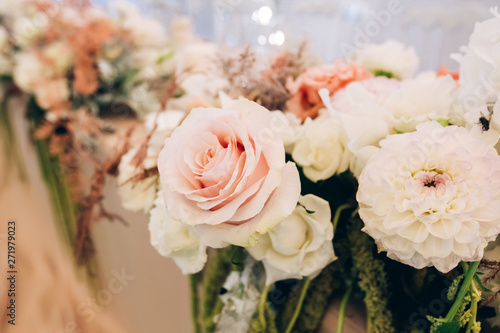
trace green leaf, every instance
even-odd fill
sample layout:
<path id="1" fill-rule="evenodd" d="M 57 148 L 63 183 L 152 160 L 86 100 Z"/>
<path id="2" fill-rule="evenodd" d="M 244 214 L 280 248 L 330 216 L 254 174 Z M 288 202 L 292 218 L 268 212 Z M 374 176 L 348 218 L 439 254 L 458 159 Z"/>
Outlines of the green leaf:
<path id="1" fill-rule="evenodd" d="M 474 274 L 474 279 L 478 285 L 481 289 L 482 291 L 491 293 L 492 291 L 484 286 L 484 285 L 477 274 L 478 274 L 477 272 L 475 276 Z"/>
<path id="2" fill-rule="evenodd" d="M 388 78 L 394 78 L 394 74 L 391 72 L 380 69 L 378 70 L 376 70 L 372 73 L 376 76 L 386 76 Z"/>
<path id="3" fill-rule="evenodd" d="M 173 57 L 175 53 L 174 51 L 170 51 L 166 53 L 159 56 L 156 62 L 158 66 L 159 65 L 161 64 L 165 61 Z"/>
<path id="4" fill-rule="evenodd" d="M 445 127 L 449 126 L 449 122 L 448 119 L 443 118 L 439 118 L 435 120 L 442 126 Z"/>
<path id="5" fill-rule="evenodd" d="M 436 329 L 436 333 L 459 333 L 460 329 L 460 323 L 457 321 L 453 321 L 455 322 L 450 322 L 444 323 L 437 327 Z"/>
<path id="6" fill-rule="evenodd" d="M 303 207 L 307 214 L 314 214 L 315 212 L 316 211 L 309 210 L 303 205 L 299 203 L 298 206 L 299 204 L 302 208 Z"/>

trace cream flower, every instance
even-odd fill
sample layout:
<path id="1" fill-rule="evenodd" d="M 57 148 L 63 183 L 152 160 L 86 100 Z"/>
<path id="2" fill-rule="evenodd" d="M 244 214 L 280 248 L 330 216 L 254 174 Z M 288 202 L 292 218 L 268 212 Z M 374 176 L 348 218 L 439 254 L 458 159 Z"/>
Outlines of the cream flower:
<path id="1" fill-rule="evenodd" d="M 417 124 L 432 120 L 451 119 L 455 111 L 456 83 L 450 76 L 437 77 L 435 73 L 425 72 L 415 78 L 399 82 L 397 80 L 380 77 L 352 83 L 332 96 L 332 116 L 340 120 L 348 138 L 347 148 L 354 154 L 349 166 L 357 178 L 366 162 L 380 141 L 388 135 L 400 132 L 410 132 L 416 129 Z"/>
<path id="2" fill-rule="evenodd" d="M 159 191 L 154 202 L 154 206 L 150 213 L 149 229 L 151 238 L 151 243 L 161 256 L 172 258 L 181 270 L 183 274 L 193 274 L 202 270 L 207 260 L 207 256 L 206 247 L 199 242 L 199 238 L 191 226 L 185 224 L 173 218 L 167 211 L 163 198 L 163 192 Z"/>
<path id="3" fill-rule="evenodd" d="M 157 157 L 164 145 L 165 140 L 172 132 L 175 128 L 179 125 L 186 115 L 186 113 L 182 111 L 176 110 L 166 110 L 164 111 L 151 113 L 146 116 L 144 120 L 145 127 L 149 132 L 153 131 L 153 133 L 149 141 L 148 146 L 149 149 L 148 154 L 153 157 Z"/>
<path id="4" fill-rule="evenodd" d="M 243 246 L 253 245 L 259 234 L 265 234 L 292 212 L 298 199 L 300 191 L 300 182 L 296 165 L 290 162 L 286 163 L 282 138 L 269 128 L 272 113 L 257 104 L 242 98 L 225 104 L 222 109 L 212 108 L 201 108 L 193 109 L 182 123 L 165 142 L 165 145 L 159 156 L 158 167 L 168 210 L 173 217 L 195 227 L 205 245 L 215 247 L 222 247 L 232 244 Z"/>
<path id="5" fill-rule="evenodd" d="M 383 105 L 389 97 L 400 89 L 401 85 L 400 81 L 383 77 L 377 77 L 352 83 L 332 96 L 331 100 L 333 109 L 332 115 L 339 118 L 346 133 L 348 140 L 347 148 L 352 152 L 350 164 L 350 168 L 354 175 L 358 177 L 367 161 L 371 156 L 378 146 L 379 142 L 389 134 L 393 133 L 393 117 L 390 111 L 383 107 Z"/>
<path id="6" fill-rule="evenodd" d="M 308 277 L 315 278 L 323 268 L 336 259 L 332 243 L 333 235 L 333 230 L 330 207 L 328 202 L 316 196 L 310 194 L 301 197 L 298 205 L 292 213 L 266 235 L 262 235 L 257 245 L 247 249 L 256 260 L 262 260 L 266 271 L 266 284 L 268 285 L 283 279 Z"/>
<path id="7" fill-rule="evenodd" d="M 71 67 L 73 63 L 74 55 L 72 49 L 70 45 L 64 42 L 56 42 L 46 46 L 43 50 L 43 54 L 53 67 L 54 72 L 60 74 L 64 74 L 65 76 L 67 70 Z"/>
<path id="8" fill-rule="evenodd" d="M 360 177 L 357 198 L 360 207 L 359 213 L 365 224 L 364 231 L 374 238 L 380 251 L 387 251 L 389 257 L 417 268 L 434 266 L 442 272 L 447 272 L 454 268 L 461 260 L 472 261 L 481 259 L 487 242 L 493 240 L 500 231 L 500 158 L 494 148 L 475 138 L 464 128 L 453 126 L 443 127 L 436 122 L 429 122 L 418 125 L 416 132 L 388 136 L 381 144 L 381 148 L 365 167 Z"/>
<path id="9" fill-rule="evenodd" d="M 70 96 L 70 92 L 68 86 L 68 82 L 66 78 L 61 78 L 63 79 L 52 80 L 44 83 L 37 86 L 35 90 L 35 95 L 37 103 L 40 107 L 46 110 L 56 106 L 60 105 L 68 100 Z"/>
<path id="10" fill-rule="evenodd" d="M 171 98 L 168 102 L 168 108 L 188 111 L 193 108 L 191 105 L 202 106 L 219 106 L 218 100 L 219 92 L 227 88 L 229 84 L 228 81 L 222 78 L 199 73 L 184 76 L 180 83 L 180 89 L 184 92 L 183 95 L 177 98 Z"/>
<path id="11" fill-rule="evenodd" d="M 285 113 L 281 111 L 272 111 L 272 119 L 270 125 L 271 130 L 276 133 L 280 135 L 283 141 L 286 153 L 291 154 L 295 145 L 295 143 L 300 136 L 303 128 L 301 125 L 301 120 L 292 113 Z"/>
<path id="12" fill-rule="evenodd" d="M 347 147 L 347 140 L 343 129 L 338 121 L 326 113 L 324 113 L 315 119 L 307 118 L 301 131 L 301 135 L 297 138 L 292 153 L 292 157 L 295 162 L 302 167 L 304 173 L 307 178 L 314 182 L 330 178 L 334 175 L 346 171 L 349 165 L 350 153 Z"/>
<path id="13" fill-rule="evenodd" d="M 39 58 L 35 52 L 23 52 L 25 53 L 20 53 L 15 56 L 15 66 L 13 72 L 13 78 L 16 85 L 24 91 L 31 92 L 42 82 L 51 77 L 54 73 L 52 69 L 41 62 Z"/>
<path id="14" fill-rule="evenodd" d="M 464 54 L 455 54 L 451 56 L 460 63 L 459 78 L 460 88 L 459 86 L 458 100 L 460 104 L 466 112 L 467 127 L 472 129 L 473 135 L 493 144 L 497 143 L 500 137 L 500 115 L 498 111 L 500 107 L 500 17 L 497 11 L 491 10 L 495 17 L 476 24 L 474 31 L 470 38 L 468 46 L 463 48 Z M 489 121 L 489 128 L 484 128 L 479 119 L 482 117 Z"/>
<path id="15" fill-rule="evenodd" d="M 370 44 L 354 54 L 353 59 L 355 63 L 365 68 L 367 71 L 375 74 L 379 71 L 383 71 L 392 74 L 392 77 L 399 79 L 407 79 L 413 76 L 417 69 L 419 61 L 418 57 L 413 47 L 405 47 L 404 44 L 391 40 L 389 40 L 382 44 Z"/>
<path id="16" fill-rule="evenodd" d="M 121 198 L 123 207 L 132 211 L 142 211 L 147 213 L 151 208 L 155 199 L 157 176 L 149 177 L 145 179 L 138 181 L 134 178 L 141 170 L 132 165 L 132 161 L 138 150 L 137 148 L 132 149 L 122 156 L 118 169 L 119 174 L 117 178 L 119 187 L 118 188 L 118 192 Z M 156 166 L 156 158 L 147 157 L 144 163 L 143 168 L 150 168 Z"/>
<path id="17" fill-rule="evenodd" d="M 165 30 L 162 24 L 156 20 L 143 16 L 136 5 L 123 1 L 117 1 L 111 4 L 116 9 L 117 9 L 120 15 L 120 22 L 123 28 L 128 31 L 133 42 L 139 47 L 154 47 L 163 45 L 166 40 Z"/>
<path id="18" fill-rule="evenodd" d="M 433 72 L 423 72 L 413 79 L 403 81 L 400 89 L 388 97 L 383 104 L 383 107 L 387 109 L 393 116 L 393 125 L 396 131 L 407 132 L 414 131 L 419 123 L 426 122 L 432 120 L 449 119 L 456 99 L 456 81 L 450 76 L 438 76 Z"/>

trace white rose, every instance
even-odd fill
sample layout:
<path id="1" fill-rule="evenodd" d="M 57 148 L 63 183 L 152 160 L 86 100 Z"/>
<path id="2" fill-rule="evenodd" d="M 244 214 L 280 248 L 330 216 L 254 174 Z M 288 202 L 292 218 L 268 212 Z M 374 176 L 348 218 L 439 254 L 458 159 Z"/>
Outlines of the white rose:
<path id="1" fill-rule="evenodd" d="M 2 13 L 2 15 L 16 17 L 22 15 L 22 13 L 26 10 L 27 2 L 29 2 L 29 0 L 2 0 L 0 3 L 0 13 Z"/>
<path id="2" fill-rule="evenodd" d="M 394 119 L 394 128 L 398 131 L 405 132 L 414 131 L 418 123 L 441 119 L 449 119 L 456 99 L 456 83 L 451 76 L 438 76 L 433 72 L 423 72 L 413 79 L 403 81 L 399 90 L 389 96 L 383 104 L 383 107 L 390 111 Z"/>
<path id="3" fill-rule="evenodd" d="M 11 73 L 13 68 L 13 65 L 11 57 L 4 55 L 0 54 L 0 74 L 6 75 Z"/>
<path id="4" fill-rule="evenodd" d="M 46 57 L 52 61 L 51 65 L 57 73 L 65 74 L 66 71 L 72 66 L 72 62 L 74 57 L 71 46 L 66 43 L 62 42 L 57 42 L 49 45 L 44 48 L 43 52 Z"/>
<path id="5" fill-rule="evenodd" d="M 135 87 L 130 91 L 130 95 L 128 101 L 130 105 L 139 117 L 143 117 L 147 114 L 160 111 L 161 107 L 161 104 L 157 95 L 156 92 L 149 89 L 148 85 L 144 83 L 139 85 Z"/>
<path id="6" fill-rule="evenodd" d="M 157 181 L 158 176 L 151 177 L 138 181 L 133 178 L 141 171 L 131 163 L 138 150 L 137 148 L 132 149 L 122 156 L 118 169 L 119 174 L 117 178 L 119 186 L 118 191 L 124 208 L 133 211 L 140 211 L 147 212 L 152 208 L 155 197 Z M 147 157 L 144 163 L 143 168 L 153 168 L 156 164 L 156 158 Z"/>
<path id="7" fill-rule="evenodd" d="M 391 135 L 381 142 L 381 148 L 366 166 L 360 176 L 357 197 L 359 204 L 359 214 L 365 224 L 364 231 L 374 238 L 380 251 L 387 251 L 388 257 L 419 269 L 428 266 L 435 266 L 440 272 L 447 272 L 454 268 L 460 261 L 475 261 L 481 259 L 487 242 L 493 240 L 500 231 L 500 158 L 494 148 L 480 140 L 473 138 L 465 128 L 454 126 L 443 127 L 436 122 L 430 122 L 417 125 L 417 132 Z"/>
<path id="8" fill-rule="evenodd" d="M 203 41 L 197 41 L 185 45 L 176 50 L 175 59 L 177 66 L 177 70 L 181 73 L 185 71 L 192 73 L 200 73 L 209 74 L 214 72 L 215 67 L 214 65 L 217 58 L 217 49 L 215 44 Z"/>
<path id="9" fill-rule="evenodd" d="M 148 148 L 150 152 L 153 156 L 157 156 L 163 147 L 165 139 L 170 135 L 175 128 L 179 125 L 186 115 L 186 113 L 182 111 L 176 110 L 167 110 L 159 112 L 151 113 L 146 116 L 144 122 L 145 126 L 150 133 L 156 125 L 156 129 L 150 139 Z"/>
<path id="10" fill-rule="evenodd" d="M 295 143 L 300 136 L 302 128 L 301 124 L 301 120 L 295 116 L 295 114 L 289 112 L 285 113 L 281 111 L 272 111 L 273 118 L 270 126 L 273 131 L 279 134 L 282 138 L 284 145 L 286 154 L 291 154 L 295 145 Z"/>
<path id="11" fill-rule="evenodd" d="M 267 234 L 260 237 L 258 244 L 247 249 L 256 260 L 262 260 L 266 271 L 266 284 L 268 285 L 283 279 L 308 277 L 313 278 L 317 276 L 323 268 L 336 259 L 332 243 L 333 235 L 333 230 L 330 207 L 328 202 L 316 196 L 309 194 L 299 198 L 299 204 L 291 214 Z"/>
<path id="12" fill-rule="evenodd" d="M 166 36 L 164 28 L 161 23 L 153 19 L 145 17 L 139 15 L 127 17 L 123 23 L 123 27 L 128 30 L 132 39 L 138 47 L 158 47 L 163 45 L 166 39 Z"/>
<path id="13" fill-rule="evenodd" d="M 158 168 L 168 210 L 176 218 L 195 227 L 203 243 L 213 247 L 224 247 L 230 244 L 247 247 L 254 244 L 259 234 L 265 234 L 293 211 L 300 193 L 300 181 L 298 172 L 294 163 L 286 162 L 283 141 L 268 127 L 272 117 L 269 111 L 256 103 L 242 98 L 223 104 L 223 109 L 211 108 L 194 108 L 166 141 L 158 160 Z"/>
<path id="14" fill-rule="evenodd" d="M 466 112 L 465 117 L 467 121 L 467 127 L 471 129 L 474 135 L 492 144 L 496 144 L 500 137 L 500 124 L 498 111 L 493 111 L 500 109 L 500 17 L 497 12 L 491 10 L 495 17 L 476 24 L 474 31 L 470 38 L 468 46 L 463 48 L 464 54 L 455 54 L 451 56 L 460 63 L 459 78 L 460 85 L 458 95 L 458 100 L 460 104 Z M 489 129 L 484 127 L 479 120 L 483 118 L 490 122 Z"/>
<path id="15" fill-rule="evenodd" d="M 391 40 L 389 40 L 382 44 L 370 44 L 354 54 L 353 59 L 355 63 L 363 67 L 368 71 L 374 73 L 378 71 L 383 71 L 392 74 L 392 76 L 398 79 L 406 79 L 411 77 L 416 72 L 419 62 L 418 57 L 413 47 L 405 47 L 404 44 Z"/>
<path id="16" fill-rule="evenodd" d="M 60 105 L 68 100 L 70 96 L 70 90 L 69 92 L 68 82 L 66 78 L 61 79 L 53 80 L 46 82 L 37 86 L 34 91 L 37 103 L 40 107 L 46 110 Z"/>
<path id="17" fill-rule="evenodd" d="M 179 46 L 189 44 L 187 43 L 192 43 L 195 39 L 193 32 L 192 20 L 187 17 L 176 17 L 171 20 L 170 26 L 170 30 L 172 42 L 175 46 Z"/>
<path id="18" fill-rule="evenodd" d="M 19 88 L 28 92 L 33 92 L 33 91 L 39 83 L 45 81 L 53 75 L 53 70 L 45 64 L 41 62 L 39 58 L 35 52 L 27 52 L 25 53 L 20 53 L 15 56 L 15 66 L 13 72 L 13 77 L 14 81 Z"/>
<path id="19" fill-rule="evenodd" d="M 7 30 L 2 26 L 0 26 L 0 53 L 3 52 L 5 53 L 10 51 L 10 45 L 9 43 Z"/>
<path id="20" fill-rule="evenodd" d="M 171 109 L 185 110 L 187 113 L 191 109 L 190 105 L 193 103 L 205 106 L 219 106 L 218 99 L 219 92 L 225 89 L 228 85 L 227 80 L 221 78 L 209 76 L 205 74 L 198 73 L 185 76 L 185 77 L 181 82 L 180 87 L 183 92 L 183 95 L 177 98 L 171 98 L 168 102 L 168 108 Z"/>
<path id="21" fill-rule="evenodd" d="M 154 206 L 150 213 L 149 229 L 151 238 L 151 243 L 156 250 L 164 257 L 172 258 L 181 270 L 183 274 L 193 274 L 202 270 L 207 260 L 207 256 L 206 247 L 200 243 L 197 235 L 194 231 L 192 227 L 173 218 L 167 211 L 163 198 L 163 192 L 159 191 L 154 202 Z"/>
<path id="22" fill-rule="evenodd" d="M 379 142 L 389 134 L 393 133 L 393 117 L 390 111 L 382 106 L 389 97 L 400 89 L 401 85 L 400 81 L 383 77 L 376 77 L 365 80 L 351 83 L 345 88 L 334 94 L 331 99 L 333 110 L 333 116 L 339 118 L 346 133 L 348 140 L 348 148 L 353 154 L 350 163 L 350 168 L 354 175 L 358 177 L 367 161 L 378 146 Z"/>
<path id="23" fill-rule="evenodd" d="M 292 152 L 292 157 L 295 162 L 302 167 L 304 173 L 307 178 L 314 182 L 330 178 L 335 174 L 340 174 L 348 169 L 350 157 L 350 152 L 347 148 L 347 138 L 341 125 L 337 120 L 325 112 L 313 120 L 307 118 L 303 125 L 301 133 L 296 142 Z"/>

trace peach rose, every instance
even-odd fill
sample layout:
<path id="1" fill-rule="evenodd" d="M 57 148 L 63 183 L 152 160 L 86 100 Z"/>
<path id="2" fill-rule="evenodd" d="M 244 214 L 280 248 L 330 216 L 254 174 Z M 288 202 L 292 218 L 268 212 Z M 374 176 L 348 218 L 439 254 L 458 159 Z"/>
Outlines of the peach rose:
<path id="1" fill-rule="evenodd" d="M 320 109 L 324 106 L 318 91 L 323 88 L 329 89 L 330 95 L 343 88 L 352 82 L 366 79 L 373 76 L 362 69 L 350 62 L 343 60 L 336 60 L 334 64 L 329 64 L 317 66 L 309 68 L 294 81 L 290 77 L 286 85 L 292 96 L 287 103 L 287 110 L 294 113 L 299 118 L 304 120 L 308 117 L 313 119 L 317 116 Z"/>
<path id="2" fill-rule="evenodd" d="M 165 142 L 165 145 L 159 156 L 158 167 L 167 209 L 174 218 L 194 227 L 204 245 L 215 247 L 222 247 L 231 244 L 242 246 L 250 246 L 255 244 L 259 234 L 265 234 L 278 224 L 294 210 L 299 197 L 300 189 L 299 175 L 295 164 L 285 161 L 284 146 L 280 135 L 271 131 L 272 114 L 266 109 L 253 102 L 242 99 L 224 102 L 222 109 L 214 108 L 201 108 L 193 109 L 183 122 Z"/>

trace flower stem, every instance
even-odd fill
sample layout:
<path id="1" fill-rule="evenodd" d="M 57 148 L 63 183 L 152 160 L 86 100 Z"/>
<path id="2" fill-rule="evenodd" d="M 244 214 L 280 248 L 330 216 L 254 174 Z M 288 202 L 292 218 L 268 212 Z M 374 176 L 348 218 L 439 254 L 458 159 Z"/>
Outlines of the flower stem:
<path id="1" fill-rule="evenodd" d="M 269 285 L 266 285 L 263 290 L 261 296 L 259 304 L 259 319 L 262 326 L 262 329 L 264 333 L 266 330 L 266 326 L 265 307 L 269 290 Z"/>
<path id="2" fill-rule="evenodd" d="M 291 332 L 296 321 L 300 313 L 304 299 L 311 281 L 312 280 L 308 277 L 307 276 L 304 280 L 304 281 L 299 299 L 293 315 L 287 328 L 285 332 L 285 333 L 289 333 Z"/>
<path id="3" fill-rule="evenodd" d="M 460 290 L 457 296 L 455 301 L 452 306 L 445 318 L 445 322 L 451 322 L 454 318 L 462 303 L 466 294 L 470 287 L 474 274 L 475 274 L 480 262 L 476 261 L 471 264 L 468 268 L 465 274 L 466 274 Z"/>
<path id="4" fill-rule="evenodd" d="M 20 148 L 14 131 L 14 124 L 11 119 L 8 106 L 8 100 L 6 99 L 0 102 L 0 135 L 4 136 L 2 141 L 4 141 L 4 153 L 6 157 L 5 162 L 4 184 L 8 179 L 9 171 L 13 169 L 17 169 L 18 174 L 20 181 L 25 181 L 27 178 L 27 173 L 25 169 L 25 164 L 23 156 L 20 151 Z"/>
<path id="5" fill-rule="evenodd" d="M 348 302 L 353 290 L 354 284 L 352 284 L 347 291 L 344 296 L 342 300 L 340 305 L 338 318 L 337 327 L 337 333 L 342 333 L 343 329 L 343 325 L 345 316 L 346 309 Z"/>
<path id="6" fill-rule="evenodd" d="M 199 333 L 201 332 L 201 328 L 199 320 L 199 295 L 198 290 L 199 274 L 191 274 L 189 277 L 190 284 L 191 298 L 191 306 L 192 318 L 194 326 L 194 329 L 195 333 Z"/>
<path id="7" fill-rule="evenodd" d="M 341 205 L 336 209 L 333 220 L 333 229 L 334 235 L 336 230 L 340 217 L 341 213 L 346 209 L 352 208 L 354 206 L 351 204 L 346 203 Z"/>

